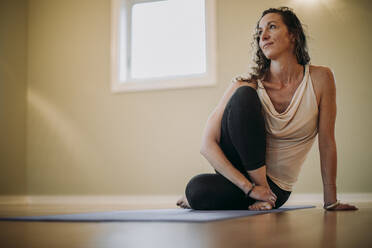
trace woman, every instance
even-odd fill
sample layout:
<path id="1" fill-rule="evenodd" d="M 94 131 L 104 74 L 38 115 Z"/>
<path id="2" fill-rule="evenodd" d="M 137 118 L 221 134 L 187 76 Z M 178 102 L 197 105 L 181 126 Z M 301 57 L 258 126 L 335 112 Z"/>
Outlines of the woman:
<path id="1" fill-rule="evenodd" d="M 286 7 L 276 9 L 272 8 L 264 11 L 257 25 L 255 40 L 257 47 L 254 72 L 246 79 L 241 77 L 229 86 L 218 105 L 208 119 L 204 133 L 201 152 L 214 168 L 217 174 L 204 174 L 193 177 L 186 187 L 185 196 L 176 203 L 181 207 L 203 210 L 236 209 L 265 210 L 282 206 L 288 199 L 306 156 L 318 134 L 324 194 L 324 208 L 328 210 L 356 210 L 355 206 L 340 203 L 336 197 L 336 179 L 337 157 L 334 130 L 336 114 L 336 94 L 334 78 L 330 69 L 325 67 L 309 65 L 310 58 L 307 52 L 306 39 L 300 22 L 294 13 Z"/>

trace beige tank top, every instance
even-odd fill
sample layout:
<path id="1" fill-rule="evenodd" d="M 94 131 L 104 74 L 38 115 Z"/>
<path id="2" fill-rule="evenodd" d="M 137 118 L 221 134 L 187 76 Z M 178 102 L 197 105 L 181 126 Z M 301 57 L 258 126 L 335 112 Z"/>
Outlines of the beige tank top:
<path id="1" fill-rule="evenodd" d="M 267 135 L 266 162 L 267 170 L 267 174 L 271 180 L 284 190 L 288 191 L 292 191 L 293 186 L 297 180 L 301 167 L 305 160 L 307 155 L 313 144 L 318 131 L 318 107 L 315 93 L 314 92 L 309 70 L 309 65 L 305 65 L 305 69 L 304 78 L 296 90 L 288 107 L 283 113 L 278 113 L 275 109 L 261 81 L 258 81 L 257 93 L 262 104 L 266 127 Z"/>

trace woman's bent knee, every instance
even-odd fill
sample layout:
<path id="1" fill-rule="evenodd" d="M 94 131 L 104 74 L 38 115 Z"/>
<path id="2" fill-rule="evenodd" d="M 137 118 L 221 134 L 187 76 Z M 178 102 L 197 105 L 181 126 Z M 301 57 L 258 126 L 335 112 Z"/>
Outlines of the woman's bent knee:
<path id="1" fill-rule="evenodd" d="M 261 108 L 261 103 L 255 89 L 249 86 L 242 86 L 237 89 L 231 98 L 231 104 L 233 105 L 237 104 L 236 105 L 245 109 L 250 108 L 248 109 L 254 108 L 252 109 L 260 110 Z"/>
<path id="2" fill-rule="evenodd" d="M 186 187 L 185 194 L 191 208 L 197 210 L 206 210 L 210 208 L 210 206 L 208 206 L 206 191 L 204 189 L 207 187 L 209 174 L 201 174 L 193 177 L 189 182 Z"/>
<path id="3" fill-rule="evenodd" d="M 231 150 L 234 150 L 239 157 L 241 163 L 245 170 L 253 170 L 257 169 L 265 164 L 266 142 L 266 136 L 265 123 L 261 108 L 261 104 L 256 91 L 252 88 L 248 86 L 244 86 L 237 89 L 236 93 L 233 96 L 222 121 L 222 125 L 225 132 L 221 133 L 221 137 L 225 137 L 231 144 Z"/>
<path id="4" fill-rule="evenodd" d="M 236 186 L 227 179 L 221 175 L 215 174 L 202 174 L 193 177 L 189 182 L 186 187 L 185 194 L 191 208 L 197 210 L 216 210 L 239 209 L 247 209 L 247 204 L 245 196 L 243 192 Z"/>

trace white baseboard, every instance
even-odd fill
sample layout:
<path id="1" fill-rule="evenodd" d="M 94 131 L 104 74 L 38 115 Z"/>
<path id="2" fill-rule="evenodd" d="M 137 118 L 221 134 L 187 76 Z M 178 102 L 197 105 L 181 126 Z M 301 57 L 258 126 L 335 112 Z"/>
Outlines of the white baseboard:
<path id="1" fill-rule="evenodd" d="M 29 200 L 27 196 L 22 195 L 20 196 L 0 196 L 0 205 L 4 204 L 9 205 L 14 205 L 12 204 L 21 205 L 29 204 Z"/>
<path id="2" fill-rule="evenodd" d="M 179 199 L 180 195 L 141 195 L 119 196 L 95 195 L 96 196 L 82 195 L 65 196 L 47 195 L 29 195 L 27 196 L 0 196 L 0 204 L 34 204 L 36 205 L 41 204 L 60 205 L 58 204 L 75 205 L 121 205 L 134 206 L 138 205 L 143 206 L 149 205 L 151 206 L 173 204 L 175 205 L 176 201 Z"/>
<path id="3" fill-rule="evenodd" d="M 293 195 L 292 193 L 286 204 L 291 204 L 308 203 L 319 204 L 323 204 L 323 194 L 319 193 L 301 193 L 303 194 L 298 193 L 294 193 Z M 342 202 L 350 203 L 357 202 L 372 202 L 372 193 L 339 193 L 338 195 L 337 193 L 337 198 Z"/>
<path id="4" fill-rule="evenodd" d="M 34 205 L 43 204 L 58 205 L 62 204 L 71 205 L 114 205 L 137 206 L 175 206 L 176 201 L 179 199 L 180 195 L 143 195 L 121 196 L 89 196 L 85 195 L 69 196 L 36 196 L 38 195 L 31 196 L 28 195 L 24 196 L 0 196 L 0 205 L 9 204 L 7 205 L 18 204 L 36 204 Z M 323 204 L 323 194 L 312 193 L 302 194 L 296 193 L 291 195 L 286 204 Z M 372 193 L 338 193 L 338 199 L 343 202 L 353 203 L 362 202 L 372 202 Z"/>
<path id="5" fill-rule="evenodd" d="M 138 205 L 142 206 L 151 205 L 163 205 L 176 202 L 179 196 L 167 195 L 141 195 L 119 196 L 106 196 L 102 195 L 96 196 L 89 196 L 83 195 L 81 196 L 29 196 L 29 200 L 30 204 L 74 204 L 89 205 L 93 204 L 98 205 L 129 205 L 127 206 Z"/>

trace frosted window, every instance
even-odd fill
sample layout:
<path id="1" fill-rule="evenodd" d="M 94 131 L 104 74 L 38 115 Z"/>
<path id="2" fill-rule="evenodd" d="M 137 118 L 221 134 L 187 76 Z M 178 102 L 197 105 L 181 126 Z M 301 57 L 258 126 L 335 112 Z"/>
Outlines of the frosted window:
<path id="1" fill-rule="evenodd" d="M 203 0 L 169 0 L 167 1 L 140 3 L 134 5 L 132 11 L 132 19 L 131 54 L 130 58 L 131 70 L 131 77 L 137 79 L 195 74 L 205 73 L 206 69 L 205 7 Z"/>

